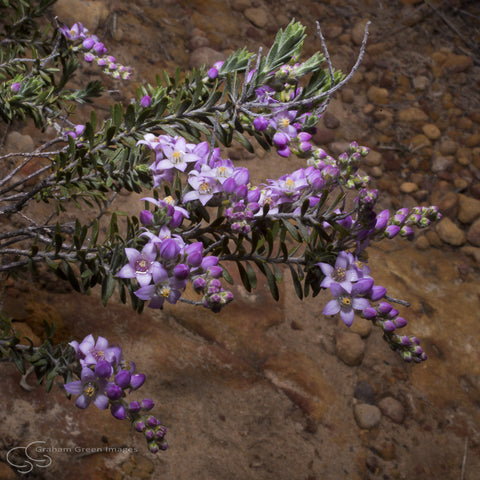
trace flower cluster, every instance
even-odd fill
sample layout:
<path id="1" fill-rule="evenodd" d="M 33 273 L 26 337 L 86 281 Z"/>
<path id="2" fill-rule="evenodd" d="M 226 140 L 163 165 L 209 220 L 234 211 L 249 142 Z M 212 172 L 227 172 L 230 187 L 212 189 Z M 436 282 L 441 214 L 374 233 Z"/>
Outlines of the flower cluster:
<path id="1" fill-rule="evenodd" d="M 84 52 L 84 60 L 89 63 L 95 63 L 104 68 L 104 73 L 111 76 L 116 79 L 121 79 L 125 80 L 129 79 L 131 75 L 131 71 L 130 67 L 119 64 L 113 56 L 107 54 L 107 49 L 104 44 L 100 41 L 96 35 L 90 35 L 87 29 L 79 21 L 70 28 L 66 26 L 60 27 L 59 30 L 66 39 L 73 42 L 78 41 L 82 41 L 78 48 Z"/>
<path id="2" fill-rule="evenodd" d="M 153 454 L 168 447 L 165 439 L 166 429 L 157 418 L 147 413 L 153 408 L 154 402 L 150 399 L 128 402 L 125 398 L 129 392 L 138 390 L 144 383 L 146 378 L 145 374 L 137 373 L 135 363 L 124 359 L 121 347 L 109 345 L 108 339 L 99 336 L 96 341 L 91 333 L 80 343 L 73 341 L 69 343 L 74 349 L 81 368 L 80 380 L 69 382 L 64 385 L 65 390 L 70 394 L 78 396 L 75 404 L 78 408 L 85 409 L 92 403 L 100 409 L 105 410 L 110 408 L 111 414 L 118 420 L 128 419 L 133 425 L 136 431 L 143 433 L 147 441 L 149 449 Z"/>
<path id="3" fill-rule="evenodd" d="M 218 257 L 211 255 L 204 256 L 202 242 L 196 242 L 187 245 L 179 235 L 172 234 L 168 226 L 163 225 L 156 235 L 147 229 L 140 235 L 149 239 L 141 251 L 131 248 L 126 248 L 125 252 L 129 261 L 117 274 L 118 278 L 135 279 L 141 287 L 133 293 L 142 301 L 149 301 L 149 308 L 162 308 L 165 302 L 173 304 L 178 302 L 190 279 L 195 290 L 203 294 L 202 304 L 214 311 L 219 311 L 221 307 L 233 300 L 233 295 L 221 288 L 219 279 L 224 271 L 218 264 Z M 158 206 L 166 203 L 165 212 L 167 221 L 172 225 L 177 211 L 181 217 L 187 212 L 180 208 L 175 209 L 170 203 L 146 199 Z M 151 212 L 144 210 L 143 215 L 147 222 L 153 220 L 154 216 Z"/>
<path id="4" fill-rule="evenodd" d="M 405 327 L 408 323 L 404 318 L 399 316 L 399 311 L 386 301 L 382 301 L 375 307 L 371 306 L 369 300 L 376 302 L 386 297 L 386 287 L 375 285 L 368 266 L 356 258 L 353 254 L 343 251 L 337 257 L 335 266 L 322 262 L 316 264 L 321 270 L 324 276 L 320 286 L 324 288 L 329 288 L 334 298 L 327 303 L 323 311 L 324 315 L 333 315 L 339 312 L 342 320 L 348 327 L 353 324 L 355 310 L 359 311 L 364 318 L 370 320 L 383 330 L 385 339 L 393 350 L 399 351 L 402 358 L 408 362 L 414 361 L 418 363 L 428 358 L 420 346 L 418 338 L 412 336 L 400 335 L 393 333 L 398 329 Z"/>

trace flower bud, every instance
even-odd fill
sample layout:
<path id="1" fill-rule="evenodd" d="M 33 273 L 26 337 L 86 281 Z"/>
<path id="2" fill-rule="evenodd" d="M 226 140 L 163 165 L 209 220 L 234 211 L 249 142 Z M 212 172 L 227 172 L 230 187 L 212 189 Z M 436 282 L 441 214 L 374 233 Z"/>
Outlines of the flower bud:
<path id="1" fill-rule="evenodd" d="M 387 314 L 391 311 L 393 307 L 389 303 L 385 302 L 380 302 L 377 308 L 378 308 L 378 312 L 383 314 Z"/>
<path id="2" fill-rule="evenodd" d="M 150 441 L 154 439 L 155 437 L 155 433 L 153 429 L 146 429 L 144 432 L 145 438 L 146 436 L 147 441 Z M 158 451 L 158 450 L 159 449 L 155 450 Z M 155 453 L 157 452 L 152 452 Z"/>
<path id="3" fill-rule="evenodd" d="M 115 403 L 117 404 L 112 404 L 111 408 L 111 412 L 112 414 L 116 419 L 123 420 L 126 418 L 127 414 L 124 406 L 120 403 Z"/>
<path id="4" fill-rule="evenodd" d="M 151 106 L 152 100 L 150 96 L 148 95 L 144 95 L 140 101 L 140 104 L 141 106 L 146 108 Z"/>
<path id="5" fill-rule="evenodd" d="M 383 323 L 383 330 L 387 332 L 391 332 L 395 330 L 396 328 L 396 327 L 393 321 L 388 320 Z"/>
<path id="6" fill-rule="evenodd" d="M 190 269 L 187 265 L 183 264 L 179 264 L 174 267 L 174 277 L 180 280 L 184 280 L 189 277 Z"/>
<path id="7" fill-rule="evenodd" d="M 109 399 L 114 401 L 120 399 L 122 396 L 123 391 L 121 387 L 119 385 L 112 383 L 110 383 L 107 387 L 106 394 Z"/>
<path id="8" fill-rule="evenodd" d="M 141 402 L 141 406 L 143 410 L 147 411 L 151 410 L 154 406 L 154 404 L 153 400 L 149 399 L 143 399 Z"/>
<path id="9" fill-rule="evenodd" d="M 142 420 L 139 420 L 134 423 L 134 427 L 137 432 L 142 432 L 146 429 L 145 424 Z"/>
<path id="10" fill-rule="evenodd" d="M 206 286 L 206 280 L 202 277 L 198 277 L 194 279 L 193 284 L 193 288 L 194 288 L 196 292 L 203 292 Z"/>
<path id="11" fill-rule="evenodd" d="M 129 386 L 131 378 L 131 373 L 126 370 L 122 370 L 116 374 L 115 378 L 115 382 L 118 386 L 122 388 L 126 388 Z"/>
<path id="12" fill-rule="evenodd" d="M 103 378 L 108 378 L 112 375 L 113 371 L 113 369 L 111 365 L 108 361 L 104 360 L 100 360 L 95 366 L 95 373 L 98 377 Z"/>
<path id="13" fill-rule="evenodd" d="M 363 310 L 363 316 L 367 319 L 372 319 L 376 317 L 377 315 L 377 311 L 372 307 L 368 307 Z"/>
<path id="14" fill-rule="evenodd" d="M 258 131 L 263 131 L 267 129 L 269 123 L 267 119 L 265 117 L 261 116 L 254 118 L 253 124 L 254 128 Z"/>
<path id="15" fill-rule="evenodd" d="M 145 374 L 133 374 L 131 377 L 130 386 L 133 390 L 140 388 L 143 384 L 144 383 L 146 378 Z"/>
<path id="16" fill-rule="evenodd" d="M 141 223 L 146 226 L 151 225 L 153 221 L 154 216 L 153 213 L 148 210 L 142 210 L 140 213 L 139 218 Z"/>
<path id="17" fill-rule="evenodd" d="M 132 401 L 131 403 L 130 401 L 128 408 L 131 413 L 137 413 L 141 410 L 141 406 L 139 402 L 137 401 Z"/>
<path id="18" fill-rule="evenodd" d="M 16 82 L 14 83 L 12 83 L 11 87 L 10 87 L 12 91 L 16 93 L 20 90 L 21 84 L 22 83 Z"/>
<path id="19" fill-rule="evenodd" d="M 407 321 L 402 317 L 397 317 L 397 318 L 393 320 L 397 328 L 402 328 L 406 326 L 407 325 Z"/>
<path id="20" fill-rule="evenodd" d="M 151 415 L 146 418 L 146 425 L 150 427 L 154 427 L 160 424 L 157 418 Z"/>

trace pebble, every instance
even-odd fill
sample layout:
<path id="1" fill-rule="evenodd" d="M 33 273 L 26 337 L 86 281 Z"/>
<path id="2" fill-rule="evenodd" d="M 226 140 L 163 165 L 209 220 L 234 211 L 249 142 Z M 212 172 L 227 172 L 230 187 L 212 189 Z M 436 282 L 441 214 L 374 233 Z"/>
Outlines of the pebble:
<path id="1" fill-rule="evenodd" d="M 377 406 L 368 404 L 356 404 L 354 407 L 354 417 L 358 426 L 363 429 L 370 430 L 378 426 L 381 420 L 381 411 Z"/>
<path id="2" fill-rule="evenodd" d="M 425 235 L 422 235 L 418 237 L 415 242 L 415 246 L 420 250 L 424 250 L 428 248 L 430 245 L 430 243 Z"/>
<path id="3" fill-rule="evenodd" d="M 436 140 L 441 137 L 441 132 L 439 128 L 436 125 L 432 124 L 425 124 L 422 128 L 423 131 L 426 137 L 427 137 L 431 140 Z"/>
<path id="4" fill-rule="evenodd" d="M 418 186 L 415 183 L 411 182 L 405 182 L 400 185 L 400 191 L 403 193 L 410 194 L 415 192 L 418 190 Z"/>
<path id="5" fill-rule="evenodd" d="M 375 150 L 370 150 L 368 154 L 365 158 L 364 163 L 369 166 L 378 166 L 382 164 L 383 158 L 381 153 Z"/>
<path id="6" fill-rule="evenodd" d="M 452 140 L 446 139 L 440 142 L 439 149 L 441 154 L 446 156 L 447 155 L 455 155 L 455 154 L 457 150 L 457 143 Z"/>
<path id="7" fill-rule="evenodd" d="M 471 246 L 465 246 L 461 248 L 462 253 L 472 258 L 473 259 L 480 265 L 480 248 Z"/>
<path id="8" fill-rule="evenodd" d="M 271 19 L 269 12 L 262 8 L 247 8 L 244 12 L 244 14 L 249 21 L 254 25 L 259 28 L 264 28 L 268 24 Z"/>
<path id="9" fill-rule="evenodd" d="M 6 149 L 11 152 L 32 152 L 34 149 L 34 141 L 30 135 L 23 135 L 17 131 L 13 131 L 8 134 L 6 141 Z"/>
<path id="10" fill-rule="evenodd" d="M 329 129 L 336 129 L 340 126 L 340 122 L 338 118 L 333 114 L 328 111 L 326 111 L 323 115 L 322 117 L 325 127 Z"/>
<path id="11" fill-rule="evenodd" d="M 437 225 L 436 231 L 438 234 L 441 240 L 450 245 L 455 246 L 459 246 L 463 245 L 466 241 L 466 237 L 464 232 L 448 217 L 444 217 Z M 479 244 L 480 246 L 480 221 L 478 224 L 478 232 L 477 232 Z M 475 234 L 472 235 L 475 237 Z"/>
<path id="12" fill-rule="evenodd" d="M 362 44 L 365 32 L 365 27 L 368 20 L 364 19 L 356 23 L 352 30 L 351 34 L 351 38 L 354 44 L 356 45 L 360 45 Z M 370 25 L 370 29 L 371 31 L 371 27 Z"/>
<path id="13" fill-rule="evenodd" d="M 368 91 L 367 94 L 369 101 L 375 104 L 381 104 L 379 105 L 387 104 L 389 100 L 389 93 L 387 89 L 385 88 L 380 88 L 375 86 L 371 86 Z"/>
<path id="14" fill-rule="evenodd" d="M 408 107 L 408 108 L 401 110 L 398 115 L 398 120 L 402 122 L 410 123 L 419 122 L 425 122 L 429 119 L 427 115 L 422 109 L 415 107 Z"/>
<path id="15" fill-rule="evenodd" d="M 372 385 L 367 381 L 359 381 L 356 385 L 354 391 L 354 396 L 359 402 L 372 405 L 375 403 L 375 391 Z"/>
<path id="16" fill-rule="evenodd" d="M 339 359 L 343 361 L 346 365 L 355 366 L 360 365 L 364 357 L 365 348 L 365 344 L 359 334 L 349 332 L 341 331 L 336 334 L 336 353 Z"/>
<path id="17" fill-rule="evenodd" d="M 368 320 L 361 318 L 355 318 L 354 322 L 353 323 L 350 328 L 350 331 L 357 334 L 362 338 L 366 338 L 370 335 L 372 328 L 372 322 Z"/>
<path id="18" fill-rule="evenodd" d="M 471 135 L 465 139 L 465 145 L 470 148 L 477 147 L 480 143 L 480 133 L 476 133 Z"/>
<path id="19" fill-rule="evenodd" d="M 413 83 L 413 87 L 417 90 L 422 90 L 420 91 L 426 90 L 430 83 L 428 77 L 419 75 L 421 76 L 415 76 L 412 82 Z"/>
<path id="20" fill-rule="evenodd" d="M 467 239 L 472 245 L 476 246 L 480 246 L 480 218 L 479 218 L 473 222 L 467 233 Z"/>
<path id="21" fill-rule="evenodd" d="M 355 92 L 353 89 L 349 88 L 345 88 L 341 89 L 341 95 L 343 102 L 350 104 L 354 102 L 355 98 Z"/>
<path id="22" fill-rule="evenodd" d="M 450 156 L 435 156 L 433 159 L 431 168 L 432 172 L 437 173 L 443 172 L 446 171 L 450 171 L 453 167 L 455 163 L 454 157 Z"/>
<path id="23" fill-rule="evenodd" d="M 442 66 L 444 73 L 458 73 L 463 72 L 469 69 L 473 64 L 473 60 L 471 57 L 464 55 L 460 55 L 450 54 L 446 59 Z"/>
<path id="24" fill-rule="evenodd" d="M 459 221 L 463 223 L 468 224 L 472 223 L 477 217 L 480 217 L 480 200 L 475 199 L 462 194 L 458 194 L 459 208 L 457 217 Z"/>
<path id="25" fill-rule="evenodd" d="M 458 210 L 458 198 L 456 193 L 452 191 L 447 191 L 443 190 L 443 185 L 437 185 L 434 190 L 430 197 L 431 204 L 438 206 L 441 213 L 445 216 L 447 216 L 453 219 L 456 218 Z"/>
<path id="26" fill-rule="evenodd" d="M 405 410 L 401 402 L 394 398 L 389 396 L 384 398 L 378 402 L 378 406 L 380 409 L 383 415 L 389 418 L 394 422 L 400 424 L 403 422 L 405 415 Z"/>

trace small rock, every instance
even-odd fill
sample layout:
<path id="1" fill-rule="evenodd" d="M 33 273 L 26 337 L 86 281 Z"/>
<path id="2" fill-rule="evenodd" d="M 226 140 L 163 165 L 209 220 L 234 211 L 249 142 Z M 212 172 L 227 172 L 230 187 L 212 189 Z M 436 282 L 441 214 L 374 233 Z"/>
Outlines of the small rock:
<path id="1" fill-rule="evenodd" d="M 353 89 L 349 88 L 345 88 L 341 89 L 341 95 L 343 102 L 350 104 L 354 102 L 355 98 L 355 92 Z"/>
<path id="2" fill-rule="evenodd" d="M 329 129 L 336 129 L 340 126 L 340 122 L 336 116 L 331 113 L 327 111 L 327 112 L 324 113 L 322 117 L 325 127 Z"/>
<path id="3" fill-rule="evenodd" d="M 325 38 L 329 40 L 331 40 L 336 38 L 343 32 L 343 28 L 341 25 L 337 24 L 329 24 L 324 27 L 322 27 L 322 32 Z"/>
<path id="4" fill-rule="evenodd" d="M 365 32 L 365 27 L 368 21 L 364 19 L 358 22 L 357 23 L 354 27 L 351 33 L 351 37 L 354 44 L 356 45 L 360 45 L 362 44 Z"/>
<path id="5" fill-rule="evenodd" d="M 422 235 L 417 238 L 415 242 L 415 245 L 418 249 L 423 250 L 427 249 L 430 245 L 430 243 L 425 235 Z"/>
<path id="6" fill-rule="evenodd" d="M 368 320 L 361 318 L 355 318 L 355 320 L 351 326 L 350 331 L 357 334 L 361 336 L 361 338 L 366 338 L 370 335 L 372 328 L 372 322 Z"/>
<path id="7" fill-rule="evenodd" d="M 354 407 L 354 417 L 358 426 L 363 429 L 370 430 L 378 426 L 381 420 L 381 412 L 379 408 L 375 405 L 363 404 L 356 404 Z"/>
<path id="8" fill-rule="evenodd" d="M 190 68 L 199 68 L 204 65 L 208 68 L 217 62 L 225 60 L 225 55 L 221 52 L 219 52 L 209 47 L 201 47 L 196 49 L 191 53 L 190 58 Z"/>
<path id="9" fill-rule="evenodd" d="M 459 246 L 463 245 L 466 241 L 466 237 L 464 232 L 448 217 L 444 217 L 438 224 L 436 230 L 441 240 L 450 245 L 455 246 Z M 478 240 L 480 245 L 480 229 L 478 235 L 479 235 Z M 480 228 L 480 221 L 478 227 Z"/>
<path id="10" fill-rule="evenodd" d="M 457 150 L 457 143 L 451 140 L 447 139 L 441 142 L 439 148 L 441 154 L 444 155 L 455 155 L 455 154 Z"/>
<path id="11" fill-rule="evenodd" d="M 453 157 L 451 156 L 445 157 L 447 156 L 435 156 L 433 159 L 431 168 L 432 172 L 437 173 L 438 173 L 451 170 L 453 167 L 455 162 Z"/>
<path id="12" fill-rule="evenodd" d="M 11 152 L 32 152 L 34 149 L 34 141 L 30 135 L 23 135 L 18 132 L 14 131 L 9 133 L 6 140 L 6 149 Z"/>
<path id="13" fill-rule="evenodd" d="M 375 86 L 371 86 L 368 91 L 367 94 L 369 101 L 375 104 L 387 104 L 389 100 L 389 93 L 387 89 L 385 88 L 380 88 Z"/>
<path id="14" fill-rule="evenodd" d="M 353 366 L 360 365 L 363 359 L 365 350 L 365 344 L 359 334 L 349 332 L 341 331 L 336 334 L 336 354 L 346 365 Z"/>
<path id="15" fill-rule="evenodd" d="M 473 60 L 471 57 L 464 55 L 460 55 L 450 54 L 445 61 L 442 66 L 444 72 L 448 72 L 457 73 L 463 72 L 469 69 L 473 64 Z"/>
<path id="16" fill-rule="evenodd" d="M 17 474 L 5 463 L 4 462 L 0 462 L 0 478 L 3 480 L 14 480 L 18 478 Z"/>
<path id="17" fill-rule="evenodd" d="M 461 248 L 462 253 L 472 258 L 473 259 L 480 265 L 480 248 L 476 247 L 468 246 L 466 246 Z"/>
<path id="18" fill-rule="evenodd" d="M 467 235 L 467 239 L 472 245 L 476 246 L 480 246 L 480 218 L 476 220 L 475 220 L 468 231 Z"/>
<path id="19" fill-rule="evenodd" d="M 423 131 L 426 137 L 427 137 L 431 140 L 435 140 L 441 137 L 441 133 L 440 129 L 436 126 L 437 125 L 432 124 L 425 124 L 422 128 Z"/>
<path id="20" fill-rule="evenodd" d="M 400 111 L 398 115 L 398 120 L 402 122 L 410 123 L 417 122 L 427 122 L 428 118 L 427 114 L 419 108 L 415 107 L 410 107 Z"/>
<path id="21" fill-rule="evenodd" d="M 380 457 L 384 460 L 389 461 L 393 460 L 395 457 L 395 445 L 392 441 L 388 440 L 387 440 L 378 445 L 375 446 L 375 449 Z"/>
<path id="22" fill-rule="evenodd" d="M 244 12 L 244 14 L 249 21 L 254 25 L 259 28 L 264 28 L 268 24 L 271 19 L 269 12 L 262 8 L 247 8 Z"/>
<path id="23" fill-rule="evenodd" d="M 196 35 L 191 37 L 189 43 L 189 47 L 190 51 L 193 51 L 201 47 L 208 47 L 210 44 L 209 40 L 205 36 L 197 35 Z"/>
<path id="24" fill-rule="evenodd" d="M 400 185 L 400 191 L 403 193 L 410 194 L 415 192 L 418 190 L 418 186 L 415 183 L 411 182 L 405 182 Z"/>
<path id="25" fill-rule="evenodd" d="M 251 4 L 250 0 L 231 0 L 231 6 L 232 10 L 242 12 L 248 8 L 249 8 Z"/>
<path id="26" fill-rule="evenodd" d="M 458 194 L 459 204 L 458 216 L 457 217 L 459 221 L 463 223 L 468 224 L 472 223 L 477 217 L 480 217 L 480 200 L 475 199 L 462 194 Z"/>
<path id="27" fill-rule="evenodd" d="M 375 391 L 372 385 L 367 381 L 359 381 L 355 387 L 354 392 L 354 397 L 361 402 L 367 404 L 373 405 L 375 402 Z"/>
<path id="28" fill-rule="evenodd" d="M 431 195 L 431 201 L 432 205 L 437 205 L 441 213 L 445 216 L 447 216 L 454 220 L 457 217 L 458 207 L 458 198 L 456 193 L 452 191 L 445 191 L 443 185 L 437 185 Z"/>
<path id="29" fill-rule="evenodd" d="M 422 91 L 426 89 L 429 86 L 430 82 L 428 78 L 424 76 L 415 76 L 413 80 L 413 86 L 416 90 L 420 90 Z"/>
<path id="30" fill-rule="evenodd" d="M 389 418 L 394 422 L 400 424 L 403 422 L 405 414 L 404 408 L 401 402 L 392 397 L 385 397 L 378 403 L 378 407 L 379 407 L 383 415 Z"/>
<path id="31" fill-rule="evenodd" d="M 480 133 L 475 133 L 466 138 L 465 143 L 466 146 L 470 148 L 472 148 L 478 146 L 480 143 Z"/>
<path id="32" fill-rule="evenodd" d="M 364 161 L 366 165 L 371 166 L 378 166 L 382 164 L 383 158 L 381 153 L 377 151 L 373 150 L 370 150 Z"/>

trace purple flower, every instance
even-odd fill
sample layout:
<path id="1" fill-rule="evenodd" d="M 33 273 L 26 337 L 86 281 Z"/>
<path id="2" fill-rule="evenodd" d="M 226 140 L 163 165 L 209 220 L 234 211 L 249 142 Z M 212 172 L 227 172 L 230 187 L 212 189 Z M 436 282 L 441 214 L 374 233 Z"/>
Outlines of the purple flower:
<path id="1" fill-rule="evenodd" d="M 126 248 L 125 252 L 129 261 L 116 275 L 120 278 L 135 278 L 141 287 L 145 286 L 150 284 L 154 275 L 158 276 L 162 275 L 164 269 L 159 262 L 155 261 L 157 253 L 154 245 L 148 242 L 144 247 L 141 252 L 133 248 Z"/>
<path id="2" fill-rule="evenodd" d="M 193 170 L 189 175 L 188 182 L 193 189 L 193 190 L 186 193 L 183 198 L 184 202 L 199 200 L 204 206 L 212 198 L 214 194 L 221 191 L 221 187 L 217 180 L 215 170 L 206 165 L 202 165 L 200 172 Z"/>
<path id="3" fill-rule="evenodd" d="M 352 254 L 345 251 L 343 251 L 338 254 L 334 268 L 329 264 L 321 262 L 314 265 L 321 267 L 320 268 L 325 276 L 320 285 L 321 287 L 328 288 L 334 283 L 338 284 L 347 292 L 352 292 L 352 282 L 358 281 L 358 273 L 353 267 L 354 258 Z"/>
<path id="4" fill-rule="evenodd" d="M 22 83 L 16 82 L 15 82 L 11 84 L 11 90 L 16 93 L 20 90 L 21 84 Z"/>
<path id="5" fill-rule="evenodd" d="M 323 315 L 333 315 L 340 312 L 341 320 L 348 326 L 352 325 L 354 317 L 354 310 L 360 310 L 362 311 L 370 306 L 368 299 L 357 297 L 368 292 L 373 284 L 373 279 L 362 279 L 353 285 L 350 293 L 337 283 L 331 283 L 330 288 L 332 294 L 335 298 L 327 303 L 323 311 Z"/>
<path id="6" fill-rule="evenodd" d="M 193 145 L 187 144 L 185 139 L 182 137 L 176 137 L 173 142 L 160 146 L 166 158 L 162 159 L 156 161 L 156 168 L 165 170 L 174 168 L 183 172 L 187 167 L 189 162 L 196 162 L 201 158 L 190 150 Z"/>
<path id="7" fill-rule="evenodd" d="M 106 394 L 109 399 L 114 401 L 120 399 L 122 396 L 123 391 L 121 387 L 118 385 L 113 383 L 109 383 L 106 389 Z"/>
<path id="8" fill-rule="evenodd" d="M 65 390 L 72 395 L 79 395 L 75 404 L 77 407 L 82 409 L 87 408 L 92 401 L 99 409 L 108 409 L 109 401 L 105 393 L 105 389 L 107 382 L 105 379 L 97 377 L 93 371 L 87 367 L 83 367 L 81 374 L 81 380 L 70 382 L 64 385 Z"/>
<path id="9" fill-rule="evenodd" d="M 118 347 L 109 347 L 108 341 L 100 335 L 95 343 L 94 336 L 90 334 L 79 344 L 76 342 L 71 342 L 71 344 L 77 353 L 77 357 L 82 356 L 84 357 L 79 359 L 82 366 L 93 365 L 98 364 L 96 363 L 104 360 L 112 364 L 118 363 L 121 359 L 121 349 Z"/>

